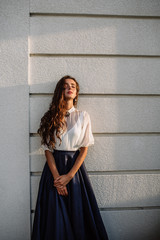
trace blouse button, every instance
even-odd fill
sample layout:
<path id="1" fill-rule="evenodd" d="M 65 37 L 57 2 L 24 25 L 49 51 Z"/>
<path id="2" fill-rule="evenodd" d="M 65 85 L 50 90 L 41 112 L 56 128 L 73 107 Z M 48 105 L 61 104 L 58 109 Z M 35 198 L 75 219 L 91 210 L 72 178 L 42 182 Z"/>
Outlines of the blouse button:
<path id="1" fill-rule="evenodd" d="M 69 112 L 66 112 L 65 116 L 67 117 L 71 114 Z"/>

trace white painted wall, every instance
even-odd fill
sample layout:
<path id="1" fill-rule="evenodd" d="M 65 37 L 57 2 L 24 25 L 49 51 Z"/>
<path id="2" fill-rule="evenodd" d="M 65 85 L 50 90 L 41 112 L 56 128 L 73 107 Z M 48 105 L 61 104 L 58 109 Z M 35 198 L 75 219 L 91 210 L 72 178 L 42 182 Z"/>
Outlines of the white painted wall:
<path id="1" fill-rule="evenodd" d="M 160 177 L 160 146 L 160 84 L 159 80 L 160 70 L 160 0 L 123 0 L 77 1 L 29 0 L 16 1 L 2 0 L 0 4 L 0 61 L 1 65 L 0 96 L 0 105 L 1 113 L 0 124 L 1 128 L 0 179 L 0 239 L 30 239 L 30 223 L 32 226 L 40 176 L 45 162 L 45 157 L 40 146 L 40 137 L 35 134 L 39 126 L 40 118 L 48 108 L 56 82 L 65 74 L 73 75 L 80 82 L 80 94 L 78 108 L 87 110 L 90 114 L 95 141 L 95 145 L 90 147 L 85 161 L 107 231 L 111 240 L 158 240 L 160 236 L 160 215 L 159 211 L 160 193 L 159 189 Z"/>
<path id="2" fill-rule="evenodd" d="M 85 162 L 97 199 L 106 228 L 109 234 L 110 240 L 156 240 L 160 238 L 160 216 L 159 212 L 160 194 L 159 186 L 160 182 L 160 150 L 160 84 L 159 80 L 160 62 L 160 4 L 159 0 L 151 1 L 124 0 L 78 1 L 51 1 L 31 0 L 30 5 L 31 16 L 30 21 L 30 112 L 30 130 L 31 136 L 30 141 L 31 149 L 31 207 L 33 211 L 32 224 L 33 220 L 39 182 L 45 159 L 43 152 L 40 148 L 40 138 L 35 134 L 39 125 L 40 119 L 43 114 L 48 108 L 57 81 L 65 74 L 70 74 L 77 78 L 80 84 L 80 94 L 78 108 L 87 110 L 90 114 L 95 141 L 95 145 L 90 147 Z"/>
<path id="3" fill-rule="evenodd" d="M 30 184 L 29 161 L 29 97 L 28 74 L 28 44 L 29 22 L 29 1 L 25 0 L 17 1 L 1 0 L 0 3 L 0 131 L 1 135 L 0 140 L 1 149 L 0 154 L 0 240 L 30 240 Z"/>

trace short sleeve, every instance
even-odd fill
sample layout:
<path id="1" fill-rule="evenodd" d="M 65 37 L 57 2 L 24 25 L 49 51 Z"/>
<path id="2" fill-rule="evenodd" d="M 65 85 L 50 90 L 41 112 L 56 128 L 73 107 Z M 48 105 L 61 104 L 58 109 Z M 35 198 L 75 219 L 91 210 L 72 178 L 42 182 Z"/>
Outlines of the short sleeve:
<path id="1" fill-rule="evenodd" d="M 92 133 L 92 129 L 90 115 L 89 116 L 88 112 L 84 111 L 83 115 L 84 114 L 83 122 L 82 133 L 81 132 L 82 136 L 82 140 L 80 146 L 81 147 L 86 147 L 90 146 L 94 144 L 94 138 Z"/>
<path id="2" fill-rule="evenodd" d="M 50 146 L 50 149 L 46 144 L 42 144 L 41 147 L 44 151 L 46 150 L 50 150 L 48 151 L 53 152 L 53 150 Z"/>
<path id="3" fill-rule="evenodd" d="M 41 144 L 41 148 L 45 151 L 45 150 L 49 150 L 50 152 L 54 152 L 53 151 L 52 147 L 49 147 L 45 144 Z M 49 138 L 47 138 L 47 142 L 49 142 Z"/>

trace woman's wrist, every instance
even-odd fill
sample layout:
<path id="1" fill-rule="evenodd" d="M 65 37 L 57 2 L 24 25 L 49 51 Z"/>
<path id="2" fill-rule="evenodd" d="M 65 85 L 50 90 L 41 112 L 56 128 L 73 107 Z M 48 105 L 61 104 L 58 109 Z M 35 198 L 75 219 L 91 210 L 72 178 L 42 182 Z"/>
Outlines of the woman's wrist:
<path id="1" fill-rule="evenodd" d="M 60 175 L 57 173 L 53 174 L 52 174 L 54 179 L 58 178 Z"/>
<path id="2" fill-rule="evenodd" d="M 75 175 L 71 172 L 68 172 L 67 175 L 67 176 L 69 179 L 70 181 L 74 176 Z"/>

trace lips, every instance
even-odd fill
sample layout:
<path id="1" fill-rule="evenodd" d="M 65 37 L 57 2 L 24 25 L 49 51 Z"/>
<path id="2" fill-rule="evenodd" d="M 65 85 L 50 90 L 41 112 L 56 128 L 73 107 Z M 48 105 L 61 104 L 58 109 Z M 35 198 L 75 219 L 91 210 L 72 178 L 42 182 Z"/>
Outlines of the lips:
<path id="1" fill-rule="evenodd" d="M 68 94 L 72 94 L 71 90 L 70 92 L 69 90 Z"/>

